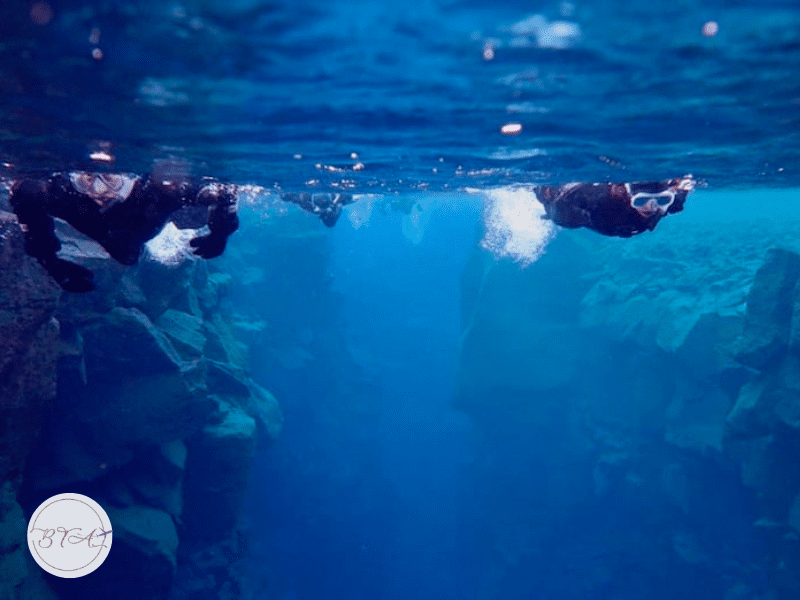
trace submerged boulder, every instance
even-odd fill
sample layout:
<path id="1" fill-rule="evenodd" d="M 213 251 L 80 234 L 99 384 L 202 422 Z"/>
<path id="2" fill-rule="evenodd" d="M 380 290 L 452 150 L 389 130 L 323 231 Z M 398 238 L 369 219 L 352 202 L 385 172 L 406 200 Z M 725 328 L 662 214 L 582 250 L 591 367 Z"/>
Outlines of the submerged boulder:
<path id="1" fill-rule="evenodd" d="M 283 415 L 279 404 L 276 398 L 268 391 L 257 384 L 253 383 L 251 386 L 252 390 L 248 408 L 248 412 L 255 417 L 256 422 L 259 432 L 263 437 L 264 433 L 270 439 L 274 439 L 278 437 L 283 427 Z"/>
<path id="2" fill-rule="evenodd" d="M 678 346 L 674 348 L 675 355 L 681 365 L 694 379 L 702 381 L 718 381 L 720 377 L 744 371 L 744 368 L 735 361 L 736 345 L 742 332 L 742 317 L 734 315 L 724 315 L 714 312 L 700 314 Z"/>
<path id="3" fill-rule="evenodd" d="M 62 221 L 56 219 L 56 232 L 63 245 L 58 256 L 90 269 L 94 275 L 92 280 L 96 288 L 92 293 L 82 294 L 65 293 L 61 296 L 59 310 L 60 318 L 64 321 L 79 323 L 89 321 L 97 315 L 105 313 L 114 308 L 119 284 L 126 273 L 126 267 L 111 258 L 109 254 L 95 241 L 77 231 Z"/>
<path id="4" fill-rule="evenodd" d="M 176 568 L 176 556 L 179 540 L 173 520 L 166 512 L 143 506 L 134 506 L 122 509 L 108 508 L 107 512 L 113 528 L 113 547 L 102 567 L 103 578 L 91 582 L 92 595 L 99 597 L 133 597 L 159 600 L 168 598 L 174 580 Z"/>
<path id="5" fill-rule="evenodd" d="M 146 297 L 146 302 L 142 309 L 151 319 L 156 320 L 161 314 L 175 303 L 186 305 L 184 298 L 186 290 L 191 286 L 199 260 L 181 246 L 184 232 L 180 232 L 169 223 L 158 237 L 147 244 L 142 257 L 137 267 L 138 279 Z M 174 244 L 173 252 L 168 256 L 161 256 L 158 248 Z"/>
<path id="6" fill-rule="evenodd" d="M 20 545 L 25 545 L 27 524 L 20 506 L 17 502 L 14 490 L 10 481 L 6 481 L 0 489 L 0 554 L 1 554 Z"/>
<path id="7" fill-rule="evenodd" d="M 21 508 L 17 502 L 14 490 L 10 482 L 6 482 L 0 490 L 0 600 L 18 598 L 16 590 L 28 575 L 28 571 L 25 560 L 25 555 L 27 551 L 26 534 L 27 524 Z"/>
<path id="8" fill-rule="evenodd" d="M 190 543 L 198 548 L 226 540 L 234 530 L 250 475 L 251 463 L 256 447 L 256 421 L 243 410 L 225 401 L 218 400 L 223 419 L 218 424 L 205 426 L 202 431 L 187 442 L 188 449 L 184 487 L 184 504 L 183 521 L 192 532 Z"/>
<path id="9" fill-rule="evenodd" d="M 800 254 L 775 247 L 769 252 L 765 261 L 756 273 L 748 297 L 738 358 L 741 363 L 755 369 L 763 369 L 786 351 L 789 345 L 796 284 L 800 275 Z"/>
<path id="10" fill-rule="evenodd" d="M 47 442 L 46 447 L 37 447 L 30 457 L 31 464 L 26 474 L 26 485 L 32 491 L 56 489 L 73 484 L 81 484 L 93 481 L 107 474 L 109 469 L 128 463 L 133 457 L 133 452 L 127 447 L 121 447 L 105 440 L 100 444 L 93 444 L 72 419 L 62 422 L 48 424 L 43 433 Z"/>
<path id="11" fill-rule="evenodd" d="M 732 400 L 717 387 L 709 386 L 698 386 L 686 381 L 679 381 L 673 398 L 665 413 L 665 437 L 666 441 L 680 448 L 702 451 L 710 449 L 722 452 L 725 432 L 725 417 L 730 409 Z"/>
<path id="12" fill-rule="evenodd" d="M 248 364 L 247 347 L 235 338 L 232 329 L 221 314 L 215 313 L 210 319 L 204 322 L 205 328 L 204 332 L 208 340 L 205 352 L 208 358 L 231 366 L 235 369 L 242 372 L 246 371 Z"/>
<path id="13" fill-rule="evenodd" d="M 131 492 L 131 497 L 150 506 L 163 510 L 175 517 L 181 517 L 183 506 L 183 494 L 182 485 L 187 453 L 186 445 L 180 439 L 141 451 L 134 460 L 125 466 L 122 476 Z"/>
<path id="14" fill-rule="evenodd" d="M 164 333 L 184 360 L 191 360 L 200 358 L 203 354 L 206 342 L 206 338 L 203 332 L 203 320 L 196 315 L 172 309 L 168 309 L 158 317 L 155 323 L 159 330 Z"/>
<path id="15" fill-rule="evenodd" d="M 207 367 L 207 379 L 209 392 L 215 394 L 222 396 L 236 396 L 244 398 L 250 395 L 249 378 L 244 370 L 229 364 L 220 362 L 213 360 L 209 360 Z"/>
<path id="16" fill-rule="evenodd" d="M 185 362 L 169 340 L 144 314 L 136 309 L 115 308 L 105 316 L 84 329 L 87 382 L 82 401 L 76 411 L 81 422 L 95 430 L 102 430 L 102 436 L 119 444 L 134 442 L 164 443 L 191 435 L 208 422 L 214 408 L 206 393 L 203 362 Z"/>
<path id="17" fill-rule="evenodd" d="M 84 351 L 88 370 L 93 379 L 118 379 L 121 372 L 130 375 L 145 375 L 172 372 L 180 369 L 181 358 L 162 332 L 157 329 L 144 313 L 134 308 L 115 308 L 102 318 L 96 320 L 82 331 L 86 342 Z"/>
<path id="18" fill-rule="evenodd" d="M 761 521 L 765 523 L 785 523 L 797 494 L 800 493 L 800 465 L 796 460 L 800 447 L 800 439 L 785 431 L 780 435 L 769 435 L 749 440 L 730 441 L 727 449 L 729 453 L 741 466 L 741 479 L 743 484 L 754 491 L 759 501 L 762 517 Z"/>
<path id="19" fill-rule="evenodd" d="M 24 253 L 22 233 L 15 219 L 0 211 L 0 482 L 18 474 L 37 435 L 41 418 L 51 406 L 56 394 L 56 361 L 60 324 L 53 318 L 61 291 L 39 265 Z"/>
<path id="20" fill-rule="evenodd" d="M 786 356 L 783 360 L 779 361 L 776 366 L 747 382 L 741 389 L 734 405 L 727 417 L 727 424 L 735 435 L 746 438 L 765 435 L 773 431 L 777 425 L 781 424 L 800 431 L 800 357 Z"/>
<path id="21" fill-rule="evenodd" d="M 164 512 L 156 509 L 140 506 L 135 506 L 123 509 L 108 509 L 110 521 L 113 525 L 114 537 L 114 544 L 122 542 L 136 549 L 147 557 L 155 556 L 168 562 L 174 569 L 176 562 L 175 554 L 178 546 L 178 536 L 172 518 Z"/>
<path id="22" fill-rule="evenodd" d="M 769 394 L 769 382 L 767 377 L 751 379 L 741 387 L 736 400 L 726 418 L 726 423 L 731 433 L 738 437 L 745 438 L 751 438 L 768 435 L 774 423 L 774 405 Z"/>

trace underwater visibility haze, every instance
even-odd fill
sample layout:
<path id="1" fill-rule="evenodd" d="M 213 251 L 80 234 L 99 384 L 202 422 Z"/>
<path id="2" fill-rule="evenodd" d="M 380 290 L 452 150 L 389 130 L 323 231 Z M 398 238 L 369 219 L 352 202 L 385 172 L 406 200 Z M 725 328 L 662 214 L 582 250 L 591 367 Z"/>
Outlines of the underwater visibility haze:
<path id="1" fill-rule="evenodd" d="M 203 0 L 168 1 L 13 0 L 0 6 L 0 563 L 0 599 L 275 600 L 551 600 L 796 600 L 800 594 L 800 5 L 794 0 L 517 1 L 421 0 L 414 2 Z M 28 521 L 42 502 L 60 493 L 83 493 L 105 509 L 113 530 L 113 545 L 96 571 L 79 578 L 59 578 L 39 568 L 28 549 Z M 128 198 L 154 200 L 141 210 L 143 239 L 123 245 L 134 224 L 109 222 Z M 169 222 L 156 214 L 172 193 L 208 217 L 198 224 L 190 213 Z M 625 210 L 655 218 L 620 228 L 619 198 Z M 87 210 L 107 229 L 87 226 Z M 44 198 L 46 219 L 34 208 Z"/>

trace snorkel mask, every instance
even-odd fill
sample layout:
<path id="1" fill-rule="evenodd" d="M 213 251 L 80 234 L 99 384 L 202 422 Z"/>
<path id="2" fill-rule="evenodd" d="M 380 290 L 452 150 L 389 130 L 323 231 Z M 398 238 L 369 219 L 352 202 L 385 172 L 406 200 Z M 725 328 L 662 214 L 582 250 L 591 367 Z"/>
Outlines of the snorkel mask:
<path id="1" fill-rule="evenodd" d="M 631 195 L 630 204 L 635 210 L 644 216 L 648 217 L 656 214 L 665 215 L 675 200 L 675 192 L 671 190 L 667 190 L 657 193 L 650 193 L 642 192 Z"/>
<path id="2" fill-rule="evenodd" d="M 92 199 L 100 208 L 100 212 L 104 213 L 116 203 L 126 200 L 130 194 L 138 178 L 119 174 L 105 174 L 82 172 L 72 172 L 69 177 L 74 189 Z"/>
<path id="3" fill-rule="evenodd" d="M 661 217 L 670 212 L 680 212 L 683 208 L 686 197 L 695 187 L 695 182 L 691 175 L 655 184 L 626 184 L 625 186 L 630 196 L 630 206 L 644 217 L 649 218 L 656 216 Z"/>

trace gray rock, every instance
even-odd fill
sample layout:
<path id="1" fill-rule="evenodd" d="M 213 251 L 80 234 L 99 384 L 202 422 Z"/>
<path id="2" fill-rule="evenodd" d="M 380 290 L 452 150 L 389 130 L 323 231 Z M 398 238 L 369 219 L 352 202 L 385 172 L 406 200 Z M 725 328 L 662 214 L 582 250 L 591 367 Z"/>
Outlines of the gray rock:
<path id="1" fill-rule="evenodd" d="M 248 366 L 248 355 L 246 346 L 235 338 L 232 328 L 221 314 L 215 313 L 210 320 L 205 321 L 205 331 L 208 341 L 205 351 L 208 358 L 221 363 L 227 363 L 235 369 L 241 371 L 246 371 Z"/>
<path id="2" fill-rule="evenodd" d="M 800 429 L 800 358 L 789 354 L 771 370 L 753 379 L 742 386 L 736 402 L 727 418 L 727 423 L 733 434 L 745 438 L 769 434 L 780 423 L 796 429 Z"/>
<path id="3" fill-rule="evenodd" d="M 119 284 L 126 272 L 126 267 L 113 260 L 107 252 L 96 242 L 60 220 L 56 220 L 56 232 L 62 243 L 62 250 L 58 253 L 60 257 L 88 268 L 94 273 L 93 281 L 97 289 L 89 294 L 62 294 L 59 309 L 59 315 L 61 320 L 77 323 L 87 322 L 99 314 L 107 313 L 115 306 Z"/>
<path id="4" fill-rule="evenodd" d="M 184 360 L 196 359 L 203 355 L 203 351 L 206 343 L 206 338 L 203 332 L 203 319 L 191 314 L 173 309 L 169 309 L 160 315 L 155 324 L 169 339 Z"/>
<path id="5" fill-rule="evenodd" d="M 788 426 L 800 430 L 800 357 L 793 355 L 786 358 L 782 363 L 774 383 L 775 407 L 775 417 Z"/>
<path id="6" fill-rule="evenodd" d="M 171 301 L 170 307 L 176 310 L 193 315 L 199 318 L 203 318 L 203 313 L 199 301 L 199 295 L 196 287 L 196 283 L 186 288 Z M 196 270 L 199 270 L 199 262 Z"/>
<path id="7" fill-rule="evenodd" d="M 283 426 L 283 415 L 279 403 L 271 393 L 257 384 L 253 383 L 248 412 L 255 417 L 260 434 L 265 435 L 270 439 L 276 439 L 282 430 Z"/>
<path id="8" fill-rule="evenodd" d="M 762 369 L 786 351 L 789 346 L 795 290 L 800 272 L 800 255 L 784 249 L 776 248 L 769 252 L 765 261 L 756 273 L 748 296 L 741 343 L 737 358 L 748 367 Z"/>
<path id="9" fill-rule="evenodd" d="M 684 380 L 679 380 L 672 401 L 665 413 L 665 437 L 666 441 L 680 448 L 700 450 L 711 449 L 722 452 L 725 432 L 725 418 L 731 408 L 732 400 L 715 386 L 700 386 Z"/>
<path id="10" fill-rule="evenodd" d="M 37 263 L 24 253 L 21 229 L 12 215 L 0 220 L 0 481 L 5 481 L 19 474 L 38 433 L 41 416 L 52 407 L 56 391 L 56 365 L 59 331 L 59 323 L 54 317 L 60 289 Z"/>
<path id="11" fill-rule="evenodd" d="M 206 313 L 212 312 L 218 308 L 221 298 L 230 285 L 233 279 L 230 274 L 218 271 L 210 272 L 206 266 L 205 272 L 204 285 L 200 287 L 198 291 L 200 307 Z"/>
<path id="12" fill-rule="evenodd" d="M 175 555 L 178 547 L 179 539 L 172 518 L 163 511 L 141 506 L 135 506 L 124 509 L 107 508 L 108 515 L 113 528 L 114 543 L 123 542 L 135 548 L 148 557 L 158 555 L 171 564 L 174 569 L 176 562 Z"/>
<path id="13" fill-rule="evenodd" d="M 785 524 L 787 516 L 798 492 L 798 482 L 800 482 L 800 466 L 796 459 L 797 441 L 786 435 L 772 435 L 750 440 L 730 442 L 727 448 L 730 455 L 741 465 L 742 483 L 755 491 L 760 501 L 763 522 Z"/>
<path id="14" fill-rule="evenodd" d="M 182 296 L 191 285 L 198 260 L 191 254 L 172 264 L 166 264 L 154 258 L 150 252 L 146 249 L 139 263 L 138 269 L 140 286 L 145 292 L 147 302 L 143 310 L 151 319 L 155 320 L 168 308 Z"/>
<path id="15" fill-rule="evenodd" d="M 762 376 L 753 379 L 744 384 L 741 388 L 734 404 L 726 418 L 726 424 L 732 434 L 736 437 L 746 439 L 767 435 L 771 432 L 775 422 L 774 409 L 774 398 L 770 393 L 770 377 Z"/>
<path id="16" fill-rule="evenodd" d="M 26 547 L 26 533 L 27 523 L 20 506 L 17 502 L 15 491 L 12 486 L 10 481 L 6 481 L 0 491 L 0 556 L 19 546 Z"/>
<path id="17" fill-rule="evenodd" d="M 34 454 L 35 468 L 29 470 L 26 480 L 29 487 L 33 490 L 51 490 L 72 484 L 93 481 L 107 474 L 109 470 L 129 462 L 133 457 L 132 450 L 104 440 L 101 444 L 93 444 L 77 431 L 74 421 L 68 421 L 47 429 L 47 448 L 41 448 Z"/>
<path id="18" fill-rule="evenodd" d="M 715 313 L 705 313 L 698 317 L 691 329 L 683 339 L 681 344 L 675 350 L 675 354 L 682 365 L 695 379 L 711 381 L 716 378 L 723 372 L 742 368 L 735 361 L 736 346 L 742 330 L 742 318 L 733 315 L 725 316 Z"/>
<path id="19" fill-rule="evenodd" d="M 160 443 L 194 434 L 213 418 L 215 407 L 206 394 L 194 388 L 182 371 L 169 374 L 158 374 L 128 378 L 116 385 L 109 384 L 97 387 L 87 386 L 87 396 L 76 411 L 78 417 L 89 430 L 95 441 L 103 439 L 122 445 L 132 443 Z"/>
<path id="20" fill-rule="evenodd" d="M 774 462 L 772 458 L 772 436 L 768 435 L 748 440 L 730 442 L 727 446 L 728 453 L 734 458 L 741 468 L 741 478 L 743 485 L 754 490 L 762 491 L 767 489 L 775 474 L 775 469 L 771 467 Z"/>
<path id="21" fill-rule="evenodd" d="M 211 360 L 207 364 L 207 379 L 209 392 L 215 394 L 226 396 L 235 396 L 247 398 L 250 395 L 249 378 L 242 369 L 238 369 L 230 365 Z"/>
<path id="22" fill-rule="evenodd" d="M 102 496 L 106 501 L 111 503 L 115 506 L 122 508 L 126 508 L 137 504 L 137 499 L 131 486 L 121 476 L 113 476 L 103 481 L 102 492 Z"/>
<path id="23" fill-rule="evenodd" d="M 192 534 L 190 544 L 197 547 L 203 547 L 227 539 L 234 530 L 250 475 L 251 465 L 256 446 L 256 421 L 241 409 L 229 403 L 219 400 L 223 418 L 219 424 L 205 427 L 201 433 L 187 442 L 188 451 L 184 484 L 184 502 L 183 521 Z"/>
<path id="24" fill-rule="evenodd" d="M 127 467 L 123 475 L 135 496 L 149 505 L 163 510 L 176 517 L 181 515 L 183 506 L 182 486 L 187 450 L 185 444 L 179 440 L 145 450 Z"/>
<path id="25" fill-rule="evenodd" d="M 165 460 L 165 464 L 169 465 L 172 470 L 173 468 L 176 475 L 181 474 L 185 468 L 187 453 L 187 448 L 183 441 L 177 440 L 172 442 L 164 444 L 160 447 L 160 452 Z"/>
<path id="26" fill-rule="evenodd" d="M 138 270 L 134 268 L 127 270 L 118 284 L 116 300 L 116 305 L 123 308 L 137 308 L 141 310 L 146 307 L 147 300 L 138 280 Z"/>
<path id="27" fill-rule="evenodd" d="M 134 506 L 123 509 L 106 508 L 113 531 L 113 547 L 104 566 L 104 579 L 92 585 L 100 596 L 107 595 L 114 597 L 128 596 L 152 599 L 166 599 L 169 595 L 175 576 L 176 566 L 176 556 L 179 540 L 172 518 L 164 511 L 142 506 Z"/>
<path id="28" fill-rule="evenodd" d="M 97 320 L 82 331 L 85 342 L 85 360 L 90 379 L 118 379 L 120 372 L 136 376 L 175 372 L 180 370 L 181 358 L 164 334 L 157 329 L 144 313 L 134 308 L 115 308 L 102 318 Z"/>
<path id="29" fill-rule="evenodd" d="M 20 588 L 29 574 L 26 563 L 26 556 L 27 548 L 24 546 L 19 546 L 12 551 L 5 553 L 0 553 L 0 600 L 19 600 L 21 592 Z"/>
<path id="30" fill-rule="evenodd" d="M 150 443 L 164 443 L 194 434 L 210 421 L 215 407 L 206 394 L 204 364 L 200 361 L 184 362 L 167 337 L 153 325 L 145 315 L 136 309 L 115 308 L 110 313 L 84 329 L 87 383 L 74 414 L 99 437 L 114 441 L 118 446 L 133 442 Z"/>

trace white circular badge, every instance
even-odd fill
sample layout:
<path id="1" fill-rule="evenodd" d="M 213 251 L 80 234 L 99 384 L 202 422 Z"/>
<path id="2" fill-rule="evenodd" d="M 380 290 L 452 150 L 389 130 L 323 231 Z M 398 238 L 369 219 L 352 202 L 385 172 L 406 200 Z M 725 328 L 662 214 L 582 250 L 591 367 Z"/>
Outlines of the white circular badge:
<path id="1" fill-rule="evenodd" d="M 79 494 L 67 493 L 51 497 L 39 506 L 29 521 L 27 535 L 29 548 L 34 559 L 44 570 L 53 575 L 64 578 L 77 578 L 91 573 L 101 565 L 108 555 L 112 541 L 110 520 L 102 507 L 90 498 Z"/>

